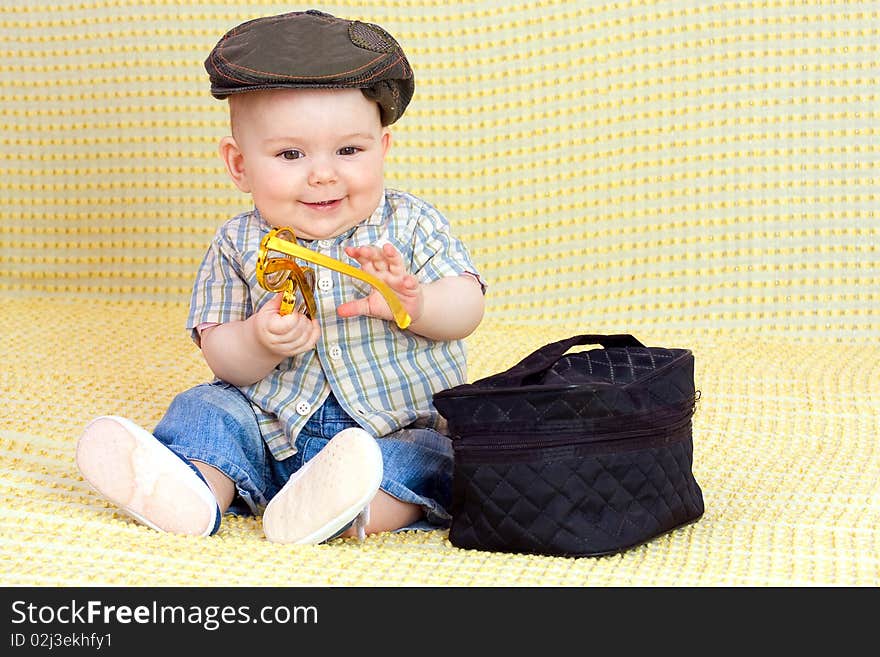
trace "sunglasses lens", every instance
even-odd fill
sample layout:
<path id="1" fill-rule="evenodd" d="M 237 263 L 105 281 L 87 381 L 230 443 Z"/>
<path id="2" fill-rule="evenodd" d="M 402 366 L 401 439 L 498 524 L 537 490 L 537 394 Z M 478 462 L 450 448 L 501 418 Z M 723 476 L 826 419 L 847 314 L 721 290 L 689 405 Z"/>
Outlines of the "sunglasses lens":
<path id="1" fill-rule="evenodd" d="M 287 282 L 291 275 L 292 263 L 293 258 L 286 254 L 276 251 L 268 251 L 265 255 L 265 264 L 262 284 L 268 290 L 277 292 L 285 290 Z M 295 242 L 295 235 L 289 228 L 275 231 L 275 236 L 280 239 L 287 241 Z"/>
<path id="2" fill-rule="evenodd" d="M 296 311 L 304 313 L 310 318 L 314 317 L 315 307 L 313 293 L 315 278 L 314 271 L 308 268 L 301 269 L 302 276 L 299 280 L 305 284 L 305 289 L 302 284 L 296 285 L 294 307 Z"/>
<path id="3" fill-rule="evenodd" d="M 314 273 L 309 269 L 305 269 L 300 271 L 298 276 L 294 275 L 290 289 L 285 290 L 282 307 L 287 309 L 281 314 L 286 314 L 291 311 L 299 312 L 304 314 L 311 319 L 314 315 L 315 309 L 312 293 L 312 287 L 314 280 Z M 307 288 L 303 289 L 301 282 L 306 284 Z"/>
<path id="4" fill-rule="evenodd" d="M 290 277 L 291 273 L 290 267 L 283 261 L 287 258 L 272 258 L 266 264 L 263 280 L 264 287 L 271 291 L 282 291 L 286 286 L 287 281 Z"/>

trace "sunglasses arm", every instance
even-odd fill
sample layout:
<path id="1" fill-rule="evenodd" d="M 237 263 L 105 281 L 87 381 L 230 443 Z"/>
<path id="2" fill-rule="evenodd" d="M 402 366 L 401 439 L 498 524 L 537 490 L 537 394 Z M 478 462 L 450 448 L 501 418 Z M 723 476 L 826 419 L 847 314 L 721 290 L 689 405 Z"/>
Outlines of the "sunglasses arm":
<path id="1" fill-rule="evenodd" d="M 399 328 L 404 329 L 411 323 L 411 319 L 393 290 L 384 282 L 362 270 L 325 255 L 312 251 L 293 242 L 270 235 L 261 248 L 271 251 L 275 251 L 316 264 L 360 280 L 370 285 L 379 291 L 390 307 L 396 323 Z"/>

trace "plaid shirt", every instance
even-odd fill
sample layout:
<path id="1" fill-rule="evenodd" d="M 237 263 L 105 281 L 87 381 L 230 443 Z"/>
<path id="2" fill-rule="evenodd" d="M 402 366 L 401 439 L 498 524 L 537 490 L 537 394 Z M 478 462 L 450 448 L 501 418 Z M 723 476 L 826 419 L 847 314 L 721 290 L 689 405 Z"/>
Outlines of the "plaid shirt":
<path id="1" fill-rule="evenodd" d="M 294 440 L 311 415 L 332 392 L 349 415 L 373 436 L 380 437 L 406 427 L 429 427 L 443 432 L 445 424 L 431 402 L 434 392 L 466 382 L 466 356 L 463 341 L 435 341 L 398 328 L 393 322 L 366 317 L 338 318 L 335 307 L 346 301 L 368 295 L 372 289 L 366 283 L 310 263 L 298 262 L 316 270 L 315 293 L 321 336 L 315 350 L 286 359 L 258 383 L 238 388 L 251 400 L 264 438 L 276 460 L 295 454 Z M 327 240 L 299 241 L 301 245 L 344 262 L 354 262 L 343 252 L 346 246 L 376 245 L 388 241 L 401 253 L 410 272 L 424 284 L 443 277 L 471 273 L 479 277 L 465 246 L 450 234 L 448 221 L 432 206 L 409 194 L 387 189 L 378 207 L 369 218 L 343 234 Z M 256 264 L 260 241 L 271 229 L 256 210 L 235 216 L 219 228 L 198 271 L 186 327 L 199 345 L 199 325 L 244 320 L 273 296 L 257 283 Z"/>

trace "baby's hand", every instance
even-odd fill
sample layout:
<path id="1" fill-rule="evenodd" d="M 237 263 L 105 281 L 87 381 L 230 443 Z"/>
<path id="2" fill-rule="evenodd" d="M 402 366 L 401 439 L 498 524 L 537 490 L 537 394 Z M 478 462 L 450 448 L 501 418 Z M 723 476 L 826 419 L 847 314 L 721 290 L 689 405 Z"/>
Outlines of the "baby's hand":
<path id="1" fill-rule="evenodd" d="M 280 292 L 251 317 L 256 340 L 267 350 L 280 358 L 289 357 L 312 350 L 315 346 L 320 335 L 320 330 L 317 320 L 309 320 L 303 313 L 295 312 L 283 316 L 279 314 L 282 295 Z"/>
<path id="2" fill-rule="evenodd" d="M 422 316 L 424 299 L 422 288 L 417 279 L 406 271 L 401 254 L 390 244 L 386 243 L 381 248 L 372 246 L 345 248 L 346 254 L 355 259 L 364 271 L 373 275 L 386 283 L 397 295 L 414 323 Z M 336 308 L 340 317 L 350 317 L 363 315 L 393 321 L 393 314 L 379 291 L 375 290 L 366 297 L 345 303 Z"/>

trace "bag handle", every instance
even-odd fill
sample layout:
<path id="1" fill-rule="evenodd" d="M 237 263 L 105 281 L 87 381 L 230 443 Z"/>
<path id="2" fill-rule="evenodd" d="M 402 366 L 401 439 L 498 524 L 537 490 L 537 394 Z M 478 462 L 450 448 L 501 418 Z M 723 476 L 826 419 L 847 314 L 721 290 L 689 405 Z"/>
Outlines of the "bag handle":
<path id="1" fill-rule="evenodd" d="M 524 358 L 511 368 L 501 373 L 489 377 L 494 385 L 500 385 L 519 386 L 527 376 L 544 371 L 550 367 L 572 347 L 576 345 L 591 344 L 598 344 L 605 348 L 620 347 L 646 347 L 630 334 L 585 334 L 572 337 L 545 345 Z"/>

